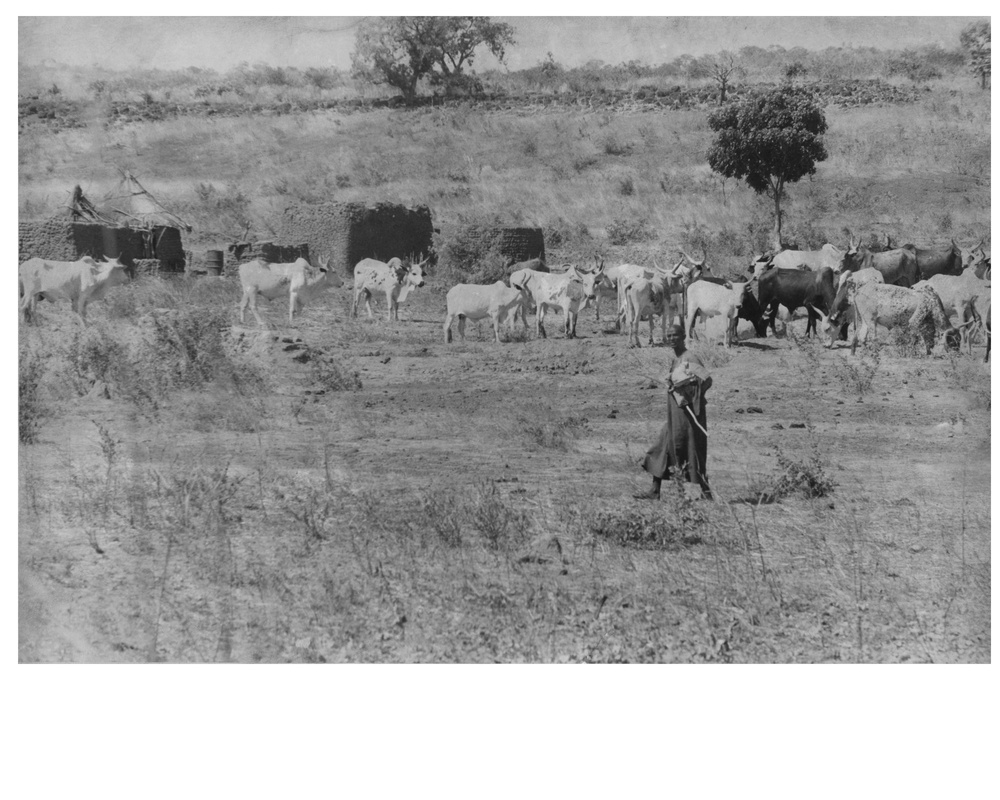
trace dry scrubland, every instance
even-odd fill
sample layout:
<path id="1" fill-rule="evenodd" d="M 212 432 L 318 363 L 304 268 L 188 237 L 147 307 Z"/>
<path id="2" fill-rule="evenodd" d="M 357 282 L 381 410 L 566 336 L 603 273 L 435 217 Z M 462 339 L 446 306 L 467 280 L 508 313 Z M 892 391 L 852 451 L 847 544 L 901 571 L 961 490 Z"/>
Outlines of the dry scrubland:
<path id="1" fill-rule="evenodd" d="M 854 356 L 796 338 L 756 340 L 732 350 L 697 342 L 716 379 L 709 396 L 710 474 L 721 503 L 692 502 L 673 490 L 657 505 L 627 499 L 647 482 L 636 464 L 661 424 L 663 349 L 629 350 L 586 310 L 575 341 L 514 336 L 494 347 L 487 325 L 471 325 L 469 341 L 445 346 L 441 330 L 447 280 L 438 272 L 403 310 L 401 323 L 349 319 L 349 287 L 332 291 L 288 327 L 280 302 L 266 309 L 271 332 L 235 326 L 238 286 L 233 280 L 147 279 L 116 291 L 82 331 L 64 307 L 43 306 L 39 324 L 20 328 L 21 424 L 37 441 L 20 447 L 19 560 L 21 661 L 426 661 L 989 661 L 990 657 L 990 367 L 976 354 L 920 356 L 905 338 L 887 336 Z M 547 226 L 550 258 L 673 258 L 677 246 L 706 246 L 718 272 L 737 266 L 770 228 L 766 202 L 712 176 L 703 162 L 709 134 L 703 113 L 490 115 L 446 109 L 212 121 L 189 119 L 121 128 L 21 133 L 20 204 L 23 217 L 54 209 L 76 181 L 93 197 L 112 187 L 113 164 L 128 165 L 154 193 L 208 231 L 194 247 L 227 242 L 247 214 L 264 236 L 288 200 L 379 199 L 430 203 L 439 224 L 488 217 Z M 965 246 L 989 230 L 989 109 L 982 94 L 936 90 L 915 106 L 828 112 L 830 157 L 812 181 L 791 187 L 787 230 L 810 242 L 878 231 L 923 243 L 955 238 Z"/>

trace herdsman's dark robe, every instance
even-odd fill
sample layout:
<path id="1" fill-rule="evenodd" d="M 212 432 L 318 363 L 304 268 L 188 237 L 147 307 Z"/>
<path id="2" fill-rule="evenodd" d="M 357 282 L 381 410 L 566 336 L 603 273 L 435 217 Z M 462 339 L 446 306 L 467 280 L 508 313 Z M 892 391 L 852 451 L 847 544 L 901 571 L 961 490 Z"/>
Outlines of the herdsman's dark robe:
<path id="1" fill-rule="evenodd" d="M 707 436 L 692 423 L 687 411 L 679 405 L 673 394 L 667 392 L 667 420 L 655 444 L 647 451 L 642 467 L 655 478 L 666 479 L 682 473 L 689 482 L 698 484 L 706 495 L 710 495 L 707 474 Z M 707 431 L 707 422 L 705 393 L 713 381 L 702 361 L 695 355 L 686 351 L 672 361 L 669 371 L 672 376 L 679 363 L 687 362 L 690 366 L 690 371 L 698 379 L 685 392 L 690 408 L 701 427 Z"/>

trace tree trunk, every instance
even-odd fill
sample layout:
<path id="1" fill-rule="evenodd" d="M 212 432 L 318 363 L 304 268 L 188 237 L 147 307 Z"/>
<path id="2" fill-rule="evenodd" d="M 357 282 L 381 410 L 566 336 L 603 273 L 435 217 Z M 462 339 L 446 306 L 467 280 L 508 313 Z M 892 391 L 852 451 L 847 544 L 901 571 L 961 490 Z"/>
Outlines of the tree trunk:
<path id="1" fill-rule="evenodd" d="M 774 229 L 773 231 L 775 252 L 780 251 L 783 247 L 781 236 L 781 210 L 780 203 L 781 193 L 780 188 L 774 192 Z"/>
<path id="2" fill-rule="evenodd" d="M 719 104 L 720 106 L 724 104 L 726 99 L 727 81 L 724 80 L 720 82 L 720 89 Z"/>

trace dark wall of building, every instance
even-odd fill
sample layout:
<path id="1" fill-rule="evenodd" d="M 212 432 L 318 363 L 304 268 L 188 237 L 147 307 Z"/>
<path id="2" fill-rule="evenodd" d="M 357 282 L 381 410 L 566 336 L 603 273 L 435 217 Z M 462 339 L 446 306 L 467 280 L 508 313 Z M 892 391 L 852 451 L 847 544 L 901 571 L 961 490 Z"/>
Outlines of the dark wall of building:
<path id="1" fill-rule="evenodd" d="M 288 241 L 307 241 L 315 257 L 330 257 L 330 267 L 352 275 L 355 264 L 369 256 L 384 261 L 394 257 L 400 258 L 434 256 L 433 241 L 433 227 L 430 209 L 425 206 L 409 207 L 383 203 L 370 206 L 358 203 L 330 203 L 317 206 L 294 206 L 286 209 L 281 224 L 281 239 Z"/>
<path id="2" fill-rule="evenodd" d="M 33 257 L 66 261 L 74 261 L 84 256 L 96 258 L 117 258 L 129 266 L 134 266 L 136 260 L 157 258 L 160 262 L 162 270 L 184 270 L 184 258 L 180 232 L 177 228 L 162 227 L 147 231 L 122 227 L 110 227 L 99 224 L 73 222 L 62 220 L 49 220 L 37 222 L 19 222 L 19 264 Z"/>

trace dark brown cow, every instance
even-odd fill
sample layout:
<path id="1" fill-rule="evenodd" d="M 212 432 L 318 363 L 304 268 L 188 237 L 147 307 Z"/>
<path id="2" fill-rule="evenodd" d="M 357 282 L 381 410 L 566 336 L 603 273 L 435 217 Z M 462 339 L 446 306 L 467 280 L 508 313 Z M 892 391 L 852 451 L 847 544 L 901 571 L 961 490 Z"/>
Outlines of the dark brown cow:
<path id="1" fill-rule="evenodd" d="M 780 305 L 784 306 L 792 313 L 803 306 L 808 310 L 807 334 L 816 333 L 816 325 L 818 318 L 815 307 L 827 312 L 831 307 L 835 297 L 833 270 L 829 267 L 825 267 L 817 272 L 776 268 L 766 271 L 759 279 L 759 304 L 765 316 L 771 311 L 767 324 L 774 334 L 775 328 L 774 321 Z"/>
<path id="2" fill-rule="evenodd" d="M 902 249 L 913 253 L 916 260 L 918 275 L 918 280 L 925 280 L 937 274 L 960 275 L 963 268 L 963 260 L 961 251 L 953 239 L 949 247 L 942 249 L 921 249 L 912 244 L 905 244 Z M 890 283 L 887 277 L 886 282 Z"/>
<path id="3" fill-rule="evenodd" d="M 909 288 L 919 280 L 918 261 L 914 252 L 906 247 L 879 253 L 872 252 L 864 245 L 860 245 L 856 248 L 852 248 L 845 257 L 845 270 L 855 272 L 860 269 L 873 268 L 881 272 L 886 284 L 903 286 Z"/>

